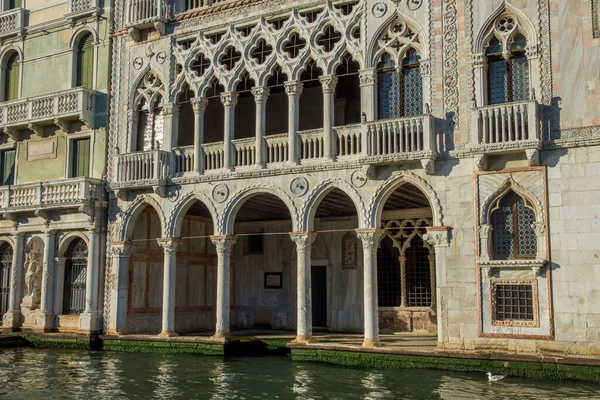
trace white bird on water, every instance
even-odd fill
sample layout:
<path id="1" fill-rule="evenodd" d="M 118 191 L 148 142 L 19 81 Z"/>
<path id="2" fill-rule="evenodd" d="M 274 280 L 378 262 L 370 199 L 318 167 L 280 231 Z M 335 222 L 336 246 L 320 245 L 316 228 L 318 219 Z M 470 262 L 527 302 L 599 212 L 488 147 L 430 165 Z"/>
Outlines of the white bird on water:
<path id="1" fill-rule="evenodd" d="M 493 375 L 491 372 L 487 372 L 488 380 L 489 382 L 493 382 L 498 381 L 504 379 L 506 375 Z"/>

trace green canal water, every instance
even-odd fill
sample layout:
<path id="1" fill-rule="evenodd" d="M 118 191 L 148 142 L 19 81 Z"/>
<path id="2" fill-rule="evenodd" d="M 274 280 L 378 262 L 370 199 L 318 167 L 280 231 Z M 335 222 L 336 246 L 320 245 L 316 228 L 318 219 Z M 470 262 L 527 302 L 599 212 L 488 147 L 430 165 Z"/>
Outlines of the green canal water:
<path id="1" fill-rule="evenodd" d="M 235 358 L 217 358 L 190 355 L 95 352 L 19 348 L 0 350 L 0 398 L 41 400 L 60 399 L 295 399 L 530 399 L 600 398 L 600 384 L 571 381 L 549 381 L 508 377 L 500 382 L 489 383 L 483 373 L 457 373 L 433 370 L 375 370 L 347 368 L 317 363 L 294 363 L 287 357 Z"/>

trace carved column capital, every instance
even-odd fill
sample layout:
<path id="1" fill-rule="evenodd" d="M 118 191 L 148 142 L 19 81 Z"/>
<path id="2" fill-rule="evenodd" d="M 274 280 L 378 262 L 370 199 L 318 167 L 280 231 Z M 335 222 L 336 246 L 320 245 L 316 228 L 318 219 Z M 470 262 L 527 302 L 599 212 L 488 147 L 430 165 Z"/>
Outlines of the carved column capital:
<path id="1" fill-rule="evenodd" d="M 290 237 L 297 247 L 297 251 L 303 251 L 311 247 L 315 240 L 316 240 L 317 234 L 316 232 L 290 232 Z"/>
<path id="2" fill-rule="evenodd" d="M 323 92 L 326 93 L 333 93 L 335 89 L 338 80 L 336 76 L 331 75 L 327 75 L 325 76 L 321 76 L 319 79 L 322 85 Z"/>
<path id="3" fill-rule="evenodd" d="M 260 87 L 255 87 L 251 89 L 251 92 L 254 97 L 255 101 L 255 102 L 259 103 L 260 102 L 266 102 L 270 93 L 270 89 L 267 87 L 258 86 Z"/>
<path id="4" fill-rule="evenodd" d="M 208 104 L 208 100 L 206 98 L 200 97 L 195 97 L 190 99 L 190 103 L 191 103 L 194 114 L 197 114 L 204 113 Z"/>
<path id="5" fill-rule="evenodd" d="M 546 227 L 544 223 L 542 222 L 536 222 L 532 224 L 532 228 L 533 228 L 535 232 L 537 237 L 544 237 L 546 229 Z"/>
<path id="6" fill-rule="evenodd" d="M 111 247 L 111 255 L 115 256 L 127 258 L 134 254 L 136 250 L 136 246 L 131 242 L 112 242 Z"/>
<path id="7" fill-rule="evenodd" d="M 177 117 L 179 113 L 179 104 L 167 103 L 162 106 L 162 115 L 167 118 L 170 117 Z"/>
<path id="8" fill-rule="evenodd" d="M 378 247 L 381 240 L 385 234 L 385 229 L 369 228 L 366 229 L 356 229 L 355 231 L 362 244 L 364 250 L 371 249 L 375 249 Z"/>
<path id="9" fill-rule="evenodd" d="M 428 227 L 426 229 L 427 233 L 423 235 L 423 238 L 426 242 L 435 247 L 449 247 L 450 244 L 449 229 L 448 227 Z"/>
<path id="10" fill-rule="evenodd" d="M 490 236 L 493 230 L 493 226 L 489 224 L 479 225 L 479 238 L 482 239 L 488 239 Z"/>
<path id="11" fill-rule="evenodd" d="M 285 91 L 288 96 L 295 95 L 299 96 L 302 94 L 303 90 L 303 83 L 296 81 L 288 81 L 284 83 Z"/>
<path id="12" fill-rule="evenodd" d="M 359 70 L 359 78 L 360 86 L 362 87 L 375 85 L 377 81 L 377 76 L 376 71 L 374 68 L 371 68 L 367 69 Z"/>
<path id="13" fill-rule="evenodd" d="M 180 242 L 180 240 L 175 238 L 158 238 L 157 241 L 158 245 L 162 247 L 165 254 L 166 255 L 171 255 L 175 253 L 176 253 L 178 247 Z"/>
<path id="14" fill-rule="evenodd" d="M 222 103 L 225 107 L 234 107 L 236 106 L 239 95 L 237 93 L 233 92 L 224 92 L 220 94 L 220 98 Z"/>
<path id="15" fill-rule="evenodd" d="M 482 53 L 476 53 L 472 55 L 472 64 L 474 68 L 482 68 L 487 69 L 487 57 Z"/>
<path id="16" fill-rule="evenodd" d="M 222 255 L 231 251 L 232 246 L 236 243 L 237 237 L 230 235 L 215 235 L 210 237 L 211 241 L 215 246 L 218 254 Z"/>

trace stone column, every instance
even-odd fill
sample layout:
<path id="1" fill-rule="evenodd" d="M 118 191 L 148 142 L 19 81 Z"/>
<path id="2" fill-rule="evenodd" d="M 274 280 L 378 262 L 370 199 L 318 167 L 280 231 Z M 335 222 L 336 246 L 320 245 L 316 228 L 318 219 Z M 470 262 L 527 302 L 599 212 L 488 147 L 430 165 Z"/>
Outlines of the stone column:
<path id="1" fill-rule="evenodd" d="M 335 133 L 333 129 L 334 119 L 334 99 L 335 87 L 337 83 L 337 77 L 331 75 L 320 77 L 323 93 L 323 123 L 324 145 L 324 154 L 325 158 L 333 160 L 336 156 L 336 147 L 335 145 L 337 141 L 334 135 Z"/>
<path id="2" fill-rule="evenodd" d="M 111 289 L 110 298 L 110 304 L 109 319 L 107 333 L 113 335 L 122 334 L 126 333 L 128 309 L 128 301 L 130 257 L 135 253 L 136 247 L 130 242 L 113 242 L 111 247 L 112 261 L 112 267 L 111 278 L 112 282 L 116 282 L 115 288 Z"/>
<path id="3" fill-rule="evenodd" d="M 55 231 L 47 231 L 42 234 L 44 245 L 43 266 L 41 290 L 40 313 L 39 318 L 35 318 L 34 327 L 36 329 L 46 331 L 50 331 L 53 323 L 52 306 L 52 297 L 53 267 L 55 240 Z"/>
<path id="4" fill-rule="evenodd" d="M 255 164 L 259 166 L 264 167 L 266 163 L 265 152 L 266 119 L 266 104 L 270 92 L 268 87 L 256 87 L 251 90 L 254 97 L 256 106 L 255 125 L 255 135 L 256 139 L 255 146 Z"/>
<path id="5" fill-rule="evenodd" d="M 99 266 L 98 263 L 99 245 L 98 247 L 99 232 L 97 229 L 93 229 L 88 232 L 89 237 L 88 256 L 86 275 L 85 311 L 80 316 L 80 325 L 79 327 L 81 331 L 90 332 L 96 331 L 98 327 L 96 326 L 97 314 L 98 270 Z"/>
<path id="6" fill-rule="evenodd" d="M 175 305 L 176 299 L 175 295 L 176 289 L 176 252 L 178 245 L 178 241 L 173 238 L 161 238 L 156 240 L 164 251 L 163 291 L 162 324 L 162 329 L 159 336 L 167 337 L 178 336 L 175 332 Z"/>
<path id="7" fill-rule="evenodd" d="M 435 247 L 435 276 L 436 286 L 435 297 L 431 299 L 435 302 L 436 314 L 437 318 L 438 338 L 438 343 L 444 342 L 444 325 L 441 323 L 442 319 L 447 319 L 442 316 L 442 311 L 445 307 L 442 304 L 443 300 L 439 289 L 446 286 L 446 251 L 450 244 L 449 227 L 439 226 L 441 227 L 431 227 L 427 228 L 427 233 L 423 236 L 423 240 Z"/>
<path id="8" fill-rule="evenodd" d="M 178 140 L 178 130 L 179 108 L 178 104 L 167 103 L 163 105 L 162 109 L 163 123 L 163 150 L 170 152 L 172 148 L 177 146 Z"/>
<path id="9" fill-rule="evenodd" d="M 377 76 L 375 68 L 364 69 L 359 71 L 359 75 L 361 99 L 361 154 L 365 155 L 369 155 L 368 146 L 368 122 L 373 121 L 377 119 L 378 100 L 377 91 Z"/>
<path id="10" fill-rule="evenodd" d="M 356 232 L 362 243 L 363 249 L 363 284 L 364 306 L 364 339 L 363 346 L 368 346 L 373 347 L 379 344 L 378 312 L 377 271 L 377 249 L 381 240 L 384 235 L 384 230 L 380 229 L 357 229 Z"/>
<path id="11" fill-rule="evenodd" d="M 492 249 L 491 243 L 493 228 L 492 224 L 484 224 L 479 226 L 480 251 L 479 259 L 482 261 L 489 261 L 491 257 L 490 258 L 490 253 Z"/>
<path id="12" fill-rule="evenodd" d="M 233 164 L 232 151 L 233 147 L 232 142 L 234 138 L 235 126 L 235 107 L 237 103 L 238 94 L 234 92 L 223 92 L 221 95 L 221 101 L 224 106 L 224 168 L 228 170 L 232 170 Z"/>
<path id="13" fill-rule="evenodd" d="M 297 336 L 294 342 L 305 343 L 311 341 L 312 337 L 312 298 L 311 275 L 311 253 L 312 245 L 316 239 L 317 233 L 311 232 L 294 232 L 290 234 L 291 239 L 296 243 L 297 249 Z"/>
<path id="14" fill-rule="evenodd" d="M 192 98 L 191 103 L 195 118 L 194 131 L 194 171 L 199 174 L 203 174 L 205 166 L 204 165 L 204 151 L 203 147 L 204 141 L 204 120 L 206 108 L 208 103 L 205 98 Z"/>
<path id="15" fill-rule="evenodd" d="M 66 258 L 62 256 L 58 256 L 54 258 L 55 264 L 54 294 L 54 301 L 53 312 L 55 315 L 59 315 L 62 313 L 62 309 L 64 298 L 64 276 L 65 270 Z"/>
<path id="16" fill-rule="evenodd" d="M 216 326 L 216 329 L 214 337 L 219 338 L 227 338 L 230 333 L 230 256 L 232 248 L 236 241 L 236 236 L 211 236 L 211 240 L 216 247 L 218 259 L 217 282 Z"/>
<path id="17" fill-rule="evenodd" d="M 21 284 L 22 274 L 21 275 L 23 260 L 23 233 L 13 233 L 12 237 L 13 241 L 13 251 L 11 272 L 10 279 L 10 290 L 9 305 L 7 313 L 3 317 L 3 328 L 7 328 L 14 329 L 18 327 L 20 320 L 20 306 L 19 302 L 22 292 Z"/>
<path id="18" fill-rule="evenodd" d="M 288 97 L 288 124 L 289 146 L 289 162 L 295 165 L 299 164 L 300 157 L 300 153 L 298 149 L 298 144 L 300 141 L 298 136 L 299 124 L 299 101 L 303 88 L 303 83 L 296 81 L 285 82 L 285 90 Z"/>

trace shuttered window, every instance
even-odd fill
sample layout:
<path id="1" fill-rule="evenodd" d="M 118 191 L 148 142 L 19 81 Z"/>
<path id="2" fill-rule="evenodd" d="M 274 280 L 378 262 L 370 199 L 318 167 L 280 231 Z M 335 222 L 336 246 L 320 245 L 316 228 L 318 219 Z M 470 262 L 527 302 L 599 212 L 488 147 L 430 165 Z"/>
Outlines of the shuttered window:
<path id="1" fill-rule="evenodd" d="M 86 34 L 79 42 L 77 57 L 77 71 L 76 86 L 83 86 L 89 88 L 93 88 L 94 53 L 93 38 L 91 34 Z"/>
<path id="2" fill-rule="evenodd" d="M 80 139 L 73 140 L 72 144 L 72 148 L 71 177 L 82 177 L 89 176 L 90 152 L 90 138 L 86 138 Z"/>
<path id="3" fill-rule="evenodd" d="M 5 80 L 4 85 L 4 100 L 7 101 L 18 99 L 19 74 L 18 53 L 13 53 L 9 58 L 7 62 L 4 76 Z"/>
<path id="4" fill-rule="evenodd" d="M 14 176 L 15 158 L 16 150 L 7 150 L 0 152 L 0 186 L 10 185 L 14 184 Z"/>

